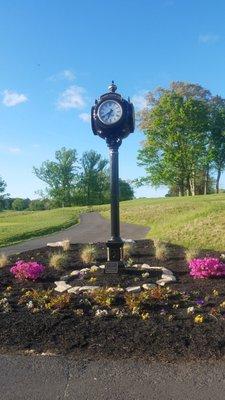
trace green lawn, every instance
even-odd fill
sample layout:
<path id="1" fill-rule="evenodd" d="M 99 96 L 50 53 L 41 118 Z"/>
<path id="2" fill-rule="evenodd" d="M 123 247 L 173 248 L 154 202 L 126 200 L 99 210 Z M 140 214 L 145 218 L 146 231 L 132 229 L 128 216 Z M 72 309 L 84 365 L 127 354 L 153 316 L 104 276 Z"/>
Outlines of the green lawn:
<path id="1" fill-rule="evenodd" d="M 212 195 L 191 197 L 177 198 L 141 199 L 121 203 L 121 220 L 125 222 L 140 224 L 151 227 L 148 238 L 156 238 L 180 245 L 190 248 L 210 249 L 214 250 L 225 251 L 225 194 L 219 195 Z M 110 216 L 105 207 L 99 207 L 104 217 Z"/>
<path id="2" fill-rule="evenodd" d="M 121 221 L 140 224 L 151 227 L 148 237 L 164 240 L 190 248 L 198 248 L 225 251 L 225 194 L 213 195 L 179 198 L 141 199 L 121 203 Z M 80 212 L 84 212 L 88 209 L 84 207 L 74 207 L 70 208 L 58 209 L 48 211 L 32 212 L 4 212 L 0 213 L 0 246 L 14 243 L 29 238 L 53 232 L 71 225 L 77 223 Z M 101 212 L 104 217 L 109 218 L 109 205 L 92 207 L 93 209 Z"/>
<path id="3" fill-rule="evenodd" d="M 18 212 L 10 211 L 5 211 L 0 213 L 0 247 L 10 244 L 18 242 L 22 240 L 50 233 L 70 226 L 78 222 L 81 211 L 86 211 L 86 207 L 74 207 L 70 208 L 66 208 L 35 212 L 29 211 Z"/>

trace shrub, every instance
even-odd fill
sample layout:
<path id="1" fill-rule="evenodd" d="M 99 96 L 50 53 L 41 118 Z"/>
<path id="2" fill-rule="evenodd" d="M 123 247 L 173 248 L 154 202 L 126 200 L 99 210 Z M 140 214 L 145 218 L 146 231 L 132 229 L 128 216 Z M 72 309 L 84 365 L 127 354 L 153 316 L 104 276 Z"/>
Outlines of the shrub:
<path id="1" fill-rule="evenodd" d="M 23 280 L 31 280 L 35 281 L 36 280 L 41 276 L 45 269 L 43 265 L 38 263 L 34 261 L 31 261 L 27 262 L 23 260 L 18 260 L 12 268 L 11 266 L 10 272 L 13 274 L 16 279 Z"/>
<path id="2" fill-rule="evenodd" d="M 165 261 L 165 260 L 169 259 L 170 255 L 170 252 L 167 244 L 159 240 L 154 240 L 155 254 L 156 259 L 161 261 Z"/>
<path id="3" fill-rule="evenodd" d="M 8 263 L 8 257 L 4 254 L 2 254 L 4 253 L 0 254 L 0 268 L 1 268 L 5 267 Z"/>
<path id="4" fill-rule="evenodd" d="M 82 250 L 80 256 L 81 260 L 86 264 L 89 264 L 94 262 L 97 256 L 97 250 L 95 246 L 91 245 L 86 245 Z"/>
<path id="5" fill-rule="evenodd" d="M 190 248 L 191 249 L 187 249 L 185 252 L 186 261 L 189 262 L 193 259 L 198 257 L 200 250 L 198 249 Z"/>
<path id="6" fill-rule="evenodd" d="M 29 209 L 32 211 L 39 211 L 44 210 L 46 209 L 45 205 L 45 201 L 43 200 L 38 199 L 34 200 L 31 200 L 30 204 L 29 205 Z"/>
<path id="7" fill-rule="evenodd" d="M 21 198 L 16 198 L 12 203 L 12 209 L 16 211 L 21 211 L 25 210 L 28 206 L 27 202 L 25 202 L 27 201 Z"/>
<path id="8" fill-rule="evenodd" d="M 62 268 L 67 261 L 68 260 L 68 256 L 66 254 L 60 253 L 54 253 L 50 256 L 49 261 L 49 265 L 54 268 L 57 269 L 58 269 Z"/>
<path id="9" fill-rule="evenodd" d="M 62 247 L 64 251 L 68 251 L 70 248 L 70 242 L 67 238 L 66 240 L 63 240 L 62 243 Z"/>
<path id="10" fill-rule="evenodd" d="M 193 278 L 197 278 L 201 279 L 213 277 L 220 277 L 225 276 L 225 264 L 222 262 L 217 258 L 209 258 L 197 259 L 198 258 L 191 260 L 189 264 L 190 274 Z"/>
<path id="11" fill-rule="evenodd" d="M 129 258 L 131 258 L 132 251 L 132 247 L 134 247 L 129 243 L 125 243 L 123 247 L 123 257 L 126 262 Z"/>

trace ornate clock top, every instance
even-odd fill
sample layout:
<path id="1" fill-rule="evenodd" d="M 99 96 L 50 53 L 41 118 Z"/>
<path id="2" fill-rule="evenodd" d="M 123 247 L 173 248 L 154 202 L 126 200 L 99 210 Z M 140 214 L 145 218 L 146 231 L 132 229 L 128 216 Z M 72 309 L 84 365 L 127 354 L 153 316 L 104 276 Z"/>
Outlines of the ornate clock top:
<path id="1" fill-rule="evenodd" d="M 108 88 L 109 92 L 115 93 L 117 89 L 117 86 L 115 85 L 113 79 L 112 82 L 109 86 Z"/>

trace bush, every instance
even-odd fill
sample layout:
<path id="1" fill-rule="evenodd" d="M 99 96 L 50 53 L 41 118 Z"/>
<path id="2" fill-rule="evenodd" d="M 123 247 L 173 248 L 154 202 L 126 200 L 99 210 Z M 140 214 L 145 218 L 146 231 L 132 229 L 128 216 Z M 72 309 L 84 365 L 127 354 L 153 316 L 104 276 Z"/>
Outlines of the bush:
<path id="1" fill-rule="evenodd" d="M 13 267 L 11 267 L 10 271 L 14 276 L 16 279 L 23 280 L 31 280 L 35 281 L 36 280 L 41 276 L 45 269 L 43 265 L 33 261 L 27 262 L 23 260 L 18 260 Z"/>
<path id="2" fill-rule="evenodd" d="M 194 259 L 198 257 L 200 252 L 200 250 L 199 249 L 189 248 L 191 249 L 187 249 L 185 252 L 186 261 L 189 262 Z"/>
<path id="3" fill-rule="evenodd" d="M 0 268 L 1 268 L 5 267 L 8 263 L 8 257 L 4 254 L 0 254 Z"/>
<path id="4" fill-rule="evenodd" d="M 81 259 L 85 264 L 89 264 L 94 262 L 96 258 L 97 254 L 97 249 L 92 245 L 86 245 L 82 250 L 80 255 Z"/>
<path id="5" fill-rule="evenodd" d="M 54 268 L 56 269 L 60 269 L 64 266 L 68 259 L 68 256 L 66 254 L 60 253 L 53 253 L 50 257 L 49 261 L 49 265 Z"/>
<path id="6" fill-rule="evenodd" d="M 170 257 L 170 250 L 167 244 L 159 240 L 154 240 L 155 254 L 156 259 L 162 261 L 168 260 Z"/>
<path id="7" fill-rule="evenodd" d="M 221 277 L 225 276 L 225 264 L 222 262 L 217 258 L 209 258 L 199 259 L 197 258 L 192 260 L 189 264 L 190 274 L 193 278 L 197 279 L 201 279 L 213 277 Z"/>
<path id="8" fill-rule="evenodd" d="M 32 211 L 39 211 L 44 210 L 46 209 L 45 205 L 45 201 L 44 200 L 40 200 L 36 199 L 38 200 L 32 200 L 29 205 L 29 209 Z"/>

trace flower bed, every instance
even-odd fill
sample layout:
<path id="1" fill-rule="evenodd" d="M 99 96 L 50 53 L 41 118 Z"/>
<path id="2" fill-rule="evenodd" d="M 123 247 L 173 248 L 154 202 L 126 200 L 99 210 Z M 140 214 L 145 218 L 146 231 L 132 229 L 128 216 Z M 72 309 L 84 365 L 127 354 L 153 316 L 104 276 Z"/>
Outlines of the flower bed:
<path id="1" fill-rule="evenodd" d="M 112 356 L 135 356 L 147 358 L 159 358 L 168 360 L 198 358 L 223 357 L 225 349 L 225 297 L 224 278 L 208 279 L 192 279 L 186 262 L 182 257 L 182 250 L 179 257 L 162 262 L 155 260 L 148 248 L 148 241 L 139 241 L 137 253 L 133 255 L 134 262 L 142 266 L 143 262 L 155 268 L 148 272 L 137 268 L 127 268 L 123 275 L 107 275 L 99 272 L 99 268 L 94 268 L 86 274 L 74 273 L 85 267 L 79 260 L 80 246 L 74 244 L 68 252 L 68 260 L 64 270 L 53 269 L 48 266 L 49 258 L 53 250 L 47 248 L 26 253 L 20 256 L 23 261 L 41 264 L 46 267 L 35 281 L 29 280 L 29 276 L 15 276 L 9 271 L 19 257 L 12 257 L 9 266 L 0 270 L 0 342 L 3 351 L 28 351 L 79 354 L 86 354 L 93 357 Z M 74 287 L 101 286 L 95 290 L 80 290 L 72 292 L 67 289 L 61 293 L 55 291 L 56 282 L 62 280 L 63 276 L 67 285 Z M 169 282 L 162 287 L 155 283 L 161 279 L 162 269 L 173 272 L 178 282 Z M 99 243 L 99 259 L 96 263 L 97 267 L 103 264 L 105 248 Z M 136 291 L 126 291 L 128 287 L 141 287 Z M 152 288 L 143 289 L 146 282 Z M 140 257 L 141 252 L 145 255 Z"/>

